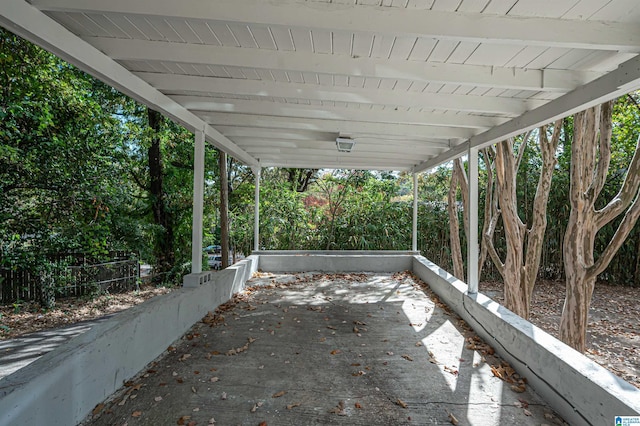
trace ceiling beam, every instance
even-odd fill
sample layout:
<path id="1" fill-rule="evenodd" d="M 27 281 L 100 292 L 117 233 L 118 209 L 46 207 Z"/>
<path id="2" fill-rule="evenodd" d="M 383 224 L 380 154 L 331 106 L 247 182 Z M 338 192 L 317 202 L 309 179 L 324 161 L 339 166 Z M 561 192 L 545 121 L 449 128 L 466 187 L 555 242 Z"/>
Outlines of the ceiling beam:
<path id="1" fill-rule="evenodd" d="M 238 79 L 154 73 L 134 73 L 162 92 L 194 92 L 252 96 L 277 97 L 324 101 L 396 106 L 484 113 L 509 113 L 519 115 L 546 102 L 541 100 L 471 95 L 402 91 L 295 83 L 283 83 L 271 81 Z"/>
<path id="2" fill-rule="evenodd" d="M 356 115 L 343 119 L 323 119 L 311 118 L 315 109 L 324 109 L 324 112 L 351 110 L 347 108 L 303 105 L 297 110 L 306 117 L 278 115 L 279 108 L 287 104 L 275 104 L 271 102 L 262 102 L 265 116 L 260 113 L 222 112 L 214 112 L 194 111 L 197 115 L 208 123 L 214 125 L 233 125 L 238 126 L 327 131 L 338 132 L 342 131 L 349 132 L 371 131 L 379 134 L 402 135 L 411 135 L 428 137 L 432 134 L 428 127 L 455 127 L 473 129 L 475 135 L 479 129 L 485 129 L 502 123 L 508 119 L 464 114 L 422 113 L 406 112 L 403 116 L 405 120 L 410 119 L 409 123 L 399 121 L 402 114 L 395 110 L 373 111 L 368 111 L 360 117 L 363 121 L 357 120 Z M 260 102 L 244 101 L 243 103 L 234 105 L 239 109 L 259 109 Z M 361 113 L 361 110 L 353 110 Z"/>
<path id="3" fill-rule="evenodd" d="M 342 126 L 337 127 L 335 131 L 329 130 L 307 130 L 285 129 L 257 127 L 234 126 L 227 123 L 215 125 L 215 128 L 227 137 L 246 135 L 267 136 L 272 135 L 280 137 L 285 134 L 296 135 L 302 137 L 318 135 L 319 133 L 332 134 L 334 138 L 339 134 L 345 136 L 372 136 L 389 139 L 408 139 L 412 138 L 416 140 L 423 139 L 465 139 L 470 137 L 475 133 L 472 129 L 429 126 L 411 126 L 414 127 L 424 127 L 424 130 L 419 135 L 413 134 L 404 134 L 400 133 L 390 134 L 388 129 L 384 132 L 377 132 L 376 127 L 384 129 L 384 125 L 378 126 L 371 126 L 363 125 L 359 126 L 349 125 L 349 122 L 342 122 Z"/>
<path id="4" fill-rule="evenodd" d="M 204 130 L 208 140 L 215 146 L 221 149 L 240 161 L 250 165 L 256 165 L 257 161 L 217 131 L 206 124 L 201 119 L 130 72 L 113 60 L 86 42 L 74 35 L 61 25 L 23 0 L 1 0 L 0 5 L 0 24 L 16 34 L 38 45 L 95 77 L 186 127 L 191 131 Z"/>
<path id="5" fill-rule="evenodd" d="M 476 87 L 486 87 L 521 90 L 555 91 L 567 92 L 600 76 L 602 73 L 582 71 L 529 69 L 442 63 L 432 63 L 415 61 L 318 54 L 300 51 L 279 51 L 157 41 L 91 37 L 84 39 L 116 60 L 157 61 L 266 69 L 278 69 L 288 71 L 320 73 L 371 78 L 392 79 L 396 80 L 400 78 L 417 82 L 464 85 Z"/>
<path id="6" fill-rule="evenodd" d="M 304 158 L 304 157 L 316 159 L 330 158 L 331 159 L 336 158 L 337 151 L 334 143 L 333 151 L 325 149 L 309 148 L 297 148 L 294 150 L 252 146 L 248 151 L 259 158 L 267 158 L 280 157 L 284 159 L 293 158 Z M 353 152 L 348 154 L 354 157 L 357 156 L 358 160 L 365 160 L 393 162 L 402 161 L 410 164 L 415 161 L 415 157 L 409 153 L 403 152 L 385 153 L 382 155 L 378 153 L 366 151 L 362 152 L 355 152 L 358 148 L 357 144 Z"/>
<path id="7" fill-rule="evenodd" d="M 284 157 L 281 155 L 267 155 L 259 160 L 262 167 L 285 167 L 298 168 L 329 169 L 345 169 L 368 170 L 384 170 L 399 171 L 410 170 L 412 165 L 412 160 L 375 160 L 371 159 L 363 160 L 358 159 L 346 153 L 341 156 L 315 158 L 308 156 L 290 156 Z"/>
<path id="8" fill-rule="evenodd" d="M 363 148 L 378 155 L 381 153 L 400 153 L 409 151 L 410 155 L 413 155 L 414 161 L 416 155 L 432 156 L 439 154 L 449 148 L 448 144 L 443 144 L 439 142 L 423 141 L 387 141 L 364 138 L 355 138 L 356 144 L 359 148 L 359 154 L 363 152 Z M 309 149 L 321 147 L 336 151 L 336 145 L 335 140 L 322 140 L 282 139 L 250 137 L 233 137 L 233 140 L 249 151 L 253 148 L 258 147 L 266 149 L 275 148 L 286 150 L 301 148 L 307 148 Z"/>
<path id="9" fill-rule="evenodd" d="M 319 2 L 301 2 L 294 0 L 281 0 L 277 2 L 267 2 L 263 0 L 192 0 L 172 1 L 140 0 L 32 0 L 33 5 L 43 10 L 72 12 L 140 14 L 192 19 L 199 19 L 321 29 L 331 31 L 359 32 L 374 34 L 385 33 L 400 36 L 424 37 L 482 43 L 493 43 L 536 46 L 640 52 L 640 29 L 636 23 L 626 23 L 560 19 L 537 17 L 523 17 L 476 13 L 449 12 L 391 7 L 380 7 L 351 4 L 338 4 Z"/>
<path id="10" fill-rule="evenodd" d="M 640 89 L 640 54 L 620 65 L 617 69 L 594 81 L 554 100 L 543 106 L 535 109 L 475 136 L 467 141 L 436 157 L 416 165 L 413 169 L 414 173 L 431 169 L 465 154 L 469 148 L 482 148 L 510 137 L 517 135 L 599 104 L 616 98 L 635 90 Z"/>

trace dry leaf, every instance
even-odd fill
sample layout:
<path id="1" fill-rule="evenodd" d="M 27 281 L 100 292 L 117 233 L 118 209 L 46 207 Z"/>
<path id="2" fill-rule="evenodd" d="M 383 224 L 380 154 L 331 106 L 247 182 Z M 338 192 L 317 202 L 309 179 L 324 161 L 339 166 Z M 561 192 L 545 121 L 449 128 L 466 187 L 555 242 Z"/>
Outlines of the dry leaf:
<path id="1" fill-rule="evenodd" d="M 361 409 L 363 408 L 361 404 L 358 402 L 357 401 L 354 405 L 356 409 Z"/>
<path id="2" fill-rule="evenodd" d="M 448 416 L 449 422 L 454 425 L 458 425 L 459 423 L 458 419 L 451 413 L 449 413 Z"/>
<path id="3" fill-rule="evenodd" d="M 406 409 L 407 407 L 408 409 L 408 406 L 405 402 L 398 398 L 396 402 L 397 405 L 401 406 L 401 407 Z"/>
<path id="4" fill-rule="evenodd" d="M 263 404 L 263 402 L 258 402 L 251 408 L 250 412 L 252 412 L 252 413 L 256 412 L 258 408 L 260 408 Z"/>
<path id="5" fill-rule="evenodd" d="M 301 403 L 297 402 L 299 403 L 295 403 L 287 405 L 286 408 L 288 410 L 290 410 L 301 405 Z"/>
<path id="6" fill-rule="evenodd" d="M 331 410 L 330 409 L 330 413 L 337 414 L 337 415 L 346 416 L 345 408 L 345 404 L 343 400 L 339 401 L 338 405 Z"/>
<path id="7" fill-rule="evenodd" d="M 526 416 L 532 416 L 532 414 L 529 410 L 525 409 L 523 411 Z"/>
<path id="8" fill-rule="evenodd" d="M 278 398 L 286 394 L 288 392 L 283 390 L 273 394 L 272 397 L 273 398 Z"/>
<path id="9" fill-rule="evenodd" d="M 412 357 L 406 354 L 405 354 L 401 356 L 403 357 L 401 358 L 403 358 L 409 361 L 413 361 Z"/>
<path id="10" fill-rule="evenodd" d="M 332 355 L 340 354 L 341 352 L 341 350 L 337 349 L 333 350 L 329 353 Z"/>
<path id="11" fill-rule="evenodd" d="M 260 426 L 268 426 L 266 421 L 262 421 L 259 425 Z"/>
<path id="12" fill-rule="evenodd" d="M 142 411 L 135 411 L 132 413 L 132 417 L 140 417 L 142 415 Z"/>
<path id="13" fill-rule="evenodd" d="M 101 412 L 102 410 L 105 406 L 104 404 L 100 403 L 92 410 L 92 415 L 94 416 Z"/>
<path id="14" fill-rule="evenodd" d="M 522 393 L 526 391 L 526 386 L 523 384 L 517 386 L 516 385 L 512 385 L 511 388 L 513 391 L 518 393 Z"/>
<path id="15" fill-rule="evenodd" d="M 130 394 L 125 394 L 125 395 L 122 400 L 117 404 L 120 406 L 124 406 L 127 400 L 130 396 Z"/>
<path id="16" fill-rule="evenodd" d="M 217 377 L 211 377 L 210 382 L 215 382 L 219 381 L 219 378 Z"/>
<path id="17" fill-rule="evenodd" d="M 191 355 L 191 354 L 186 353 L 188 354 L 183 354 L 179 359 L 179 361 L 184 361 L 192 356 Z"/>
<path id="18" fill-rule="evenodd" d="M 423 345 L 423 343 L 421 342 L 416 342 L 415 346 L 418 347 L 424 346 Z"/>
<path id="19" fill-rule="evenodd" d="M 191 419 L 191 416 L 186 415 L 181 417 L 177 420 L 177 424 L 182 426 L 183 425 L 187 424 L 185 423 L 186 421 Z"/>

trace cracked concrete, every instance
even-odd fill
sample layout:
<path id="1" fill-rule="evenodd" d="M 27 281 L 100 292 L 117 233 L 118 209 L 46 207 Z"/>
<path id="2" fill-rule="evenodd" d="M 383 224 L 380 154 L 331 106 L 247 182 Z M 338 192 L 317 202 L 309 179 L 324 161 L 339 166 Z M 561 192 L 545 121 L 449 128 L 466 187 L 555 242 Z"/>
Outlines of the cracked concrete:
<path id="1" fill-rule="evenodd" d="M 457 424 L 464 425 L 522 425 L 563 424 L 562 420 L 513 372 L 492 354 L 491 348 L 481 342 L 459 317 L 443 305 L 409 274 L 264 274 L 247 282 L 250 289 L 225 306 L 218 316 L 207 316 L 156 360 L 94 411 L 96 415 L 82 423 L 88 425 L 156 425 L 161 424 L 274 425 L 338 424 L 351 425 Z"/>

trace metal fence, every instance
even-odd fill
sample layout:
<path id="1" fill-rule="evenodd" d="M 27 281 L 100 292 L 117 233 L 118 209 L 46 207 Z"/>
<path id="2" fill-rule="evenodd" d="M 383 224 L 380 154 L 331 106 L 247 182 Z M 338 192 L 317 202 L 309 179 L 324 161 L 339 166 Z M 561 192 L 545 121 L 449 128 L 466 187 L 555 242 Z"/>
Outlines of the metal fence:
<path id="1" fill-rule="evenodd" d="M 98 262 L 82 254 L 56 254 L 48 257 L 41 268 L 26 269 L 10 268 L 0 268 L 0 304 L 12 303 L 19 300 L 26 301 L 85 295 L 101 292 L 120 292 L 127 291 L 137 288 L 140 276 L 140 268 L 138 258 L 135 254 L 123 252 L 112 252 L 109 256 L 109 260 Z"/>

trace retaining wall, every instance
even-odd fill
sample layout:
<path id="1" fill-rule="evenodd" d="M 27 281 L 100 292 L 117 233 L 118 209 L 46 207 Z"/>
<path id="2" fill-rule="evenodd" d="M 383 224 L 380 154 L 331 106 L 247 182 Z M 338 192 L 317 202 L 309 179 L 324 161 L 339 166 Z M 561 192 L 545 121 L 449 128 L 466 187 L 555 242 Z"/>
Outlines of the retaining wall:
<path id="1" fill-rule="evenodd" d="M 555 338 L 482 294 L 470 295 L 466 293 L 468 286 L 422 256 L 415 256 L 412 271 L 426 282 L 439 297 L 460 316 L 520 374 L 527 378 L 529 385 L 571 425 L 613 425 L 615 416 L 640 416 L 640 390 L 615 375 Z"/>
<path id="2" fill-rule="evenodd" d="M 103 322 L 0 381 L 0 425 L 75 425 L 87 416 L 95 406 L 109 396 L 165 350 L 208 312 L 213 310 L 243 288 L 245 282 L 257 268 L 257 256 L 250 257 L 220 272 L 206 272 L 194 278 L 203 285 L 183 288 L 149 300 L 142 304 L 122 312 Z"/>
<path id="3" fill-rule="evenodd" d="M 315 271 L 339 273 L 344 272 L 394 272 L 412 269 L 412 256 L 416 253 L 412 252 L 384 251 L 261 251 L 254 253 L 259 255 L 259 269 L 268 272 L 304 272 Z"/>

